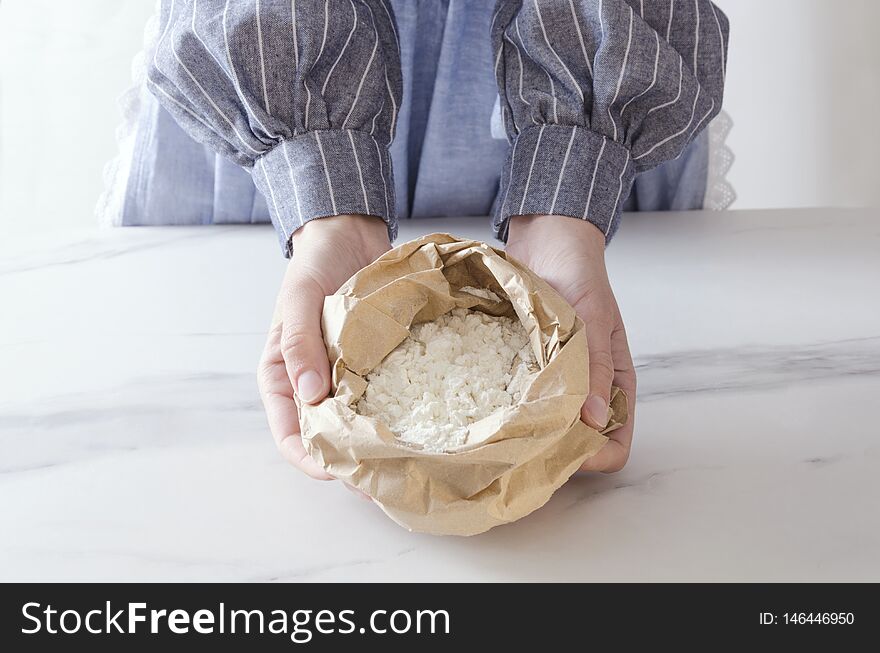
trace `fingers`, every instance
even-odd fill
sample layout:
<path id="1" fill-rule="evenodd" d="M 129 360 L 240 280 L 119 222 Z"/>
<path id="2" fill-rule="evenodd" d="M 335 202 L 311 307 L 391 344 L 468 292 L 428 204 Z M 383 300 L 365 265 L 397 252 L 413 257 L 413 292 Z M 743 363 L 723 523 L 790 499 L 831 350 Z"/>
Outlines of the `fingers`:
<path id="1" fill-rule="evenodd" d="M 620 388 L 626 393 L 628 404 L 628 419 L 625 425 L 609 434 L 609 440 L 598 453 L 587 460 L 581 468 L 582 471 L 598 471 L 608 473 L 620 471 L 628 461 L 634 429 L 636 398 L 637 389 L 635 372 L 624 328 L 622 324 L 611 334 L 611 355 L 616 364 L 613 384 Z"/>
<path id="2" fill-rule="evenodd" d="M 279 450 L 290 463 L 311 477 L 320 480 L 332 480 L 331 476 L 307 454 L 301 440 L 298 413 L 293 397 L 293 390 L 280 349 L 281 326 L 277 325 L 270 333 L 259 365 L 258 376 L 261 397 L 268 419 L 271 432 Z"/>
<path id="3" fill-rule="evenodd" d="M 606 426 L 608 419 L 608 409 L 610 400 L 611 388 L 615 373 L 615 367 L 611 349 L 611 331 L 606 325 L 609 317 L 593 315 L 587 325 L 587 337 L 589 353 L 589 388 L 588 395 L 582 410 L 582 417 L 586 423 L 600 430 Z"/>
<path id="4" fill-rule="evenodd" d="M 290 379 L 299 399 L 307 403 L 316 403 L 327 396 L 330 386 L 329 362 L 321 331 L 321 317 L 325 295 L 319 284 L 301 269 L 290 266 L 279 299 L 283 327 L 280 336 L 280 350 Z"/>
<path id="5" fill-rule="evenodd" d="M 625 465 L 628 459 L 629 451 L 619 442 L 613 438 L 608 440 L 596 454 L 587 459 L 581 467 L 579 471 L 585 471 L 609 473 L 613 473 L 621 470 Z M 631 433 L 631 427 L 627 426 L 622 428 L 629 428 Z"/>

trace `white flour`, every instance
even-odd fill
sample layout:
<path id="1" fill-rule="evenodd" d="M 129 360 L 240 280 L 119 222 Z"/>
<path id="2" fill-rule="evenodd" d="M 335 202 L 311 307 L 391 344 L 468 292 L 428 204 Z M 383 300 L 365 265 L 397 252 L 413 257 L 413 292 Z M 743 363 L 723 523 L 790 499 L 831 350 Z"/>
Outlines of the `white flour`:
<path id="1" fill-rule="evenodd" d="M 516 403 L 538 369 L 525 330 L 519 321 L 504 317 L 493 317 L 477 311 L 455 309 L 436 320 L 411 327 L 411 335 L 366 376 L 368 384 L 365 394 L 357 404 L 357 413 L 381 420 L 402 440 L 431 451 L 442 452 L 466 442 L 468 425 Z"/>

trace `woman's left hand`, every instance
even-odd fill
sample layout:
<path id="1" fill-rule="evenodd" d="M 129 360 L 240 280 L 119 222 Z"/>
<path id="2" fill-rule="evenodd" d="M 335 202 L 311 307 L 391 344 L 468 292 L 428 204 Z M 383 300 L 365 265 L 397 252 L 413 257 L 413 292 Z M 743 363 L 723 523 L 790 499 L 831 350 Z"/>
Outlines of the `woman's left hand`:
<path id="1" fill-rule="evenodd" d="M 582 409 L 582 421 L 600 430 L 605 427 L 612 384 L 621 388 L 627 395 L 629 415 L 626 425 L 609 434 L 609 440 L 597 454 L 586 461 L 581 470 L 611 472 L 621 470 L 628 460 L 633 432 L 636 392 L 636 377 L 623 322 L 607 274 L 604 257 L 605 235 L 590 222 L 563 216 L 516 216 L 511 218 L 506 252 L 525 264 L 566 298 L 586 325 L 589 355 L 589 395 Z"/>

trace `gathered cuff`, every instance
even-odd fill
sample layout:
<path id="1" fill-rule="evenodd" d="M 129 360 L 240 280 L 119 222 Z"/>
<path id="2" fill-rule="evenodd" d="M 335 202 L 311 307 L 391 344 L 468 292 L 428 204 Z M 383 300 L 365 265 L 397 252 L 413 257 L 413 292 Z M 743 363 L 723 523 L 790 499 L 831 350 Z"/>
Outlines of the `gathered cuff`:
<path id="1" fill-rule="evenodd" d="M 357 214 L 381 217 L 387 226 L 390 240 L 396 239 L 397 226 L 393 191 L 394 187 L 390 153 L 368 133 L 355 130 L 323 130 L 305 133 L 283 141 L 256 160 L 252 169 L 252 176 L 256 186 L 264 195 L 285 256 L 291 257 L 291 234 L 310 220 L 338 215 Z"/>
<path id="2" fill-rule="evenodd" d="M 610 240 L 618 226 L 623 204 L 629 193 L 636 173 L 629 150 L 612 139 L 583 127 L 552 125 L 541 125 L 522 130 L 513 143 L 502 176 L 502 182 L 493 217 L 494 234 L 504 242 L 507 238 L 510 217 L 520 215 L 561 215 L 590 221 L 606 235 L 606 242 Z"/>

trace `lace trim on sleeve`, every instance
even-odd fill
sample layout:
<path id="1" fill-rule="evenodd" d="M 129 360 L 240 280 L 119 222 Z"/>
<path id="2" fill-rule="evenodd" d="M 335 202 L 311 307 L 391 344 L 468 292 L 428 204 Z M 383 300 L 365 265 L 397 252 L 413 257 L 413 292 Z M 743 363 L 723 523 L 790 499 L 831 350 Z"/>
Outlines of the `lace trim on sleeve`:
<path id="1" fill-rule="evenodd" d="M 105 165 L 103 172 L 104 190 L 98 200 L 95 211 L 99 224 L 103 226 L 121 226 L 126 192 L 133 159 L 139 117 L 142 109 L 148 64 L 159 37 L 159 24 L 160 6 L 157 0 L 154 13 L 145 25 L 142 48 L 134 57 L 131 66 L 132 84 L 116 101 L 122 113 L 122 121 L 115 130 L 118 154 Z"/>
<path id="2" fill-rule="evenodd" d="M 733 121 L 727 112 L 722 110 L 714 120 L 708 125 L 709 143 L 709 156 L 707 184 L 703 207 L 708 210 L 726 210 L 735 202 L 737 195 L 734 188 L 727 178 L 729 171 L 735 160 L 734 154 L 727 144 L 727 137 L 733 126 Z"/>

